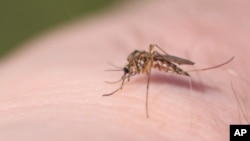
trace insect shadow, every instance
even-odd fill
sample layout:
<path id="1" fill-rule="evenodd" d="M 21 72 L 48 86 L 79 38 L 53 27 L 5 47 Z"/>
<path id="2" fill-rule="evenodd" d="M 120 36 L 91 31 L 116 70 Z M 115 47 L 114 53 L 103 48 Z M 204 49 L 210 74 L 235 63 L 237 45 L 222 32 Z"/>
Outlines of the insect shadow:
<path id="1" fill-rule="evenodd" d="M 150 82 L 155 84 L 158 85 L 163 85 L 167 84 L 168 85 L 177 86 L 181 88 L 187 89 L 191 89 L 191 87 L 193 91 L 195 91 L 199 92 L 204 93 L 209 90 L 215 91 L 219 91 L 221 90 L 217 87 L 213 85 L 207 84 L 209 83 L 201 82 L 196 80 L 192 80 L 192 78 L 190 78 L 182 77 L 170 74 L 165 75 L 161 73 L 152 73 L 151 76 Z M 134 80 L 135 83 L 141 79 L 143 79 L 144 78 L 139 78 Z"/>

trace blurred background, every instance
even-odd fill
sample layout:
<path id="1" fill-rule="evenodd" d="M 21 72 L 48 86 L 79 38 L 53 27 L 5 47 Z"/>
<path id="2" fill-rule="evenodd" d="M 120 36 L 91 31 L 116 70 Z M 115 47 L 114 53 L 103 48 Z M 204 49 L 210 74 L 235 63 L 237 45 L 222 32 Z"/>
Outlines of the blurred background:
<path id="1" fill-rule="evenodd" d="M 113 6 L 123 0 L 20 0 L 22 1 L 14 0 L 0 0 L 0 60 L 9 53 L 18 47 L 18 45 L 24 42 L 33 36 L 37 35 L 43 31 L 61 24 L 68 21 L 76 19 L 81 17 L 87 17 L 91 15 L 91 13 L 97 13 L 103 10 Z"/>

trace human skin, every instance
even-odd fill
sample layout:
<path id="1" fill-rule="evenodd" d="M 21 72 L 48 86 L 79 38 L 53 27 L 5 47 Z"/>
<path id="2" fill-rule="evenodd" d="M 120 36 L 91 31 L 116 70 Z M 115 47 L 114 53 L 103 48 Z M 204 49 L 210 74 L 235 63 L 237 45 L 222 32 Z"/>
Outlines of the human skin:
<path id="1" fill-rule="evenodd" d="M 23 45 L 22 48 L 4 59 L 0 63 L 0 140 L 77 140 L 171 140 L 224 141 L 229 139 L 229 124 L 246 124 L 250 120 L 249 71 L 250 64 L 247 58 L 250 51 L 250 23 L 248 1 L 194 1 L 145 1 L 131 2 L 123 6 L 118 6 L 104 14 L 70 24 L 44 34 Z M 107 69 L 117 69 L 107 63 L 122 67 L 126 64 L 126 56 L 135 49 L 147 51 L 150 43 L 156 43 L 167 52 L 172 55 L 195 61 L 195 66 L 180 65 L 185 70 L 190 70 L 214 66 L 224 62 L 235 55 L 235 59 L 227 65 L 212 70 L 196 72 L 190 72 L 191 78 L 184 76 L 152 70 L 149 91 L 149 119 L 145 114 L 145 102 L 147 75 L 134 75 L 129 82 L 125 84 L 123 89 L 112 96 L 106 97 L 101 96 L 111 92 L 119 87 L 121 83 L 111 84 L 103 82 L 119 80 L 123 73 L 122 71 L 103 71 Z"/>

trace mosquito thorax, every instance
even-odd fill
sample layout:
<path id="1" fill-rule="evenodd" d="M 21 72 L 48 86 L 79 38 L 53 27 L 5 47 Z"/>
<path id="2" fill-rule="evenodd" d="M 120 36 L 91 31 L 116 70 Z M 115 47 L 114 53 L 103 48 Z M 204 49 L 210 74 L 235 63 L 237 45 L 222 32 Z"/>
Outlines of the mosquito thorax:
<path id="1" fill-rule="evenodd" d="M 142 51 L 136 50 L 135 50 L 127 57 L 127 61 L 131 62 L 129 61 L 132 60 L 138 56 L 140 54 L 141 54 Z"/>
<path id="2" fill-rule="evenodd" d="M 135 50 L 130 54 L 134 57 L 141 53 L 141 51 L 137 50 Z"/>

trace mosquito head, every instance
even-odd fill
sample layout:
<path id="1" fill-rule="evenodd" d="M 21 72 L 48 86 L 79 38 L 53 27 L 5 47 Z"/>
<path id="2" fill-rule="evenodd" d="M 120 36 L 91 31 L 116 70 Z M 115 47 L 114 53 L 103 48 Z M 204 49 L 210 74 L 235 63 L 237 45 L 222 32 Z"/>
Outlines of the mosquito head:
<path id="1" fill-rule="evenodd" d="M 123 68 L 124 74 L 128 74 L 129 73 L 129 69 L 128 65 L 127 65 Z"/>

